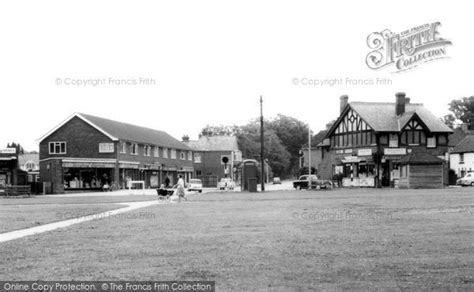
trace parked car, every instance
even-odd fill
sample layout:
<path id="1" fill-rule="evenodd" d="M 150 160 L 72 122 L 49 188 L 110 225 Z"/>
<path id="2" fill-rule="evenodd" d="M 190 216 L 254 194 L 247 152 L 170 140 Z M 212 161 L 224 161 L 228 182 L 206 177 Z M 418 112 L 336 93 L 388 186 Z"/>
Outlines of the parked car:
<path id="1" fill-rule="evenodd" d="M 196 191 L 200 193 L 202 193 L 202 181 L 199 179 L 190 179 L 188 184 L 187 187 L 188 191 Z"/>
<path id="2" fill-rule="evenodd" d="M 280 177 L 274 177 L 273 180 L 273 184 L 281 184 L 281 182 Z"/>
<path id="3" fill-rule="evenodd" d="M 465 176 L 457 180 L 456 183 L 457 185 L 466 186 L 474 186 L 474 172 L 468 172 Z"/>
<path id="4" fill-rule="evenodd" d="M 318 178 L 317 175 L 311 175 L 311 188 L 325 189 L 332 188 L 332 182 L 328 180 L 323 180 Z M 293 187 L 298 190 L 303 189 L 308 189 L 309 183 L 309 175 L 303 175 L 299 177 L 299 179 L 293 182 Z"/>
<path id="5" fill-rule="evenodd" d="M 221 190 L 230 189 L 228 190 L 233 190 L 235 186 L 235 184 L 232 180 L 231 178 L 221 178 L 220 182 L 218 184 L 218 189 Z"/>

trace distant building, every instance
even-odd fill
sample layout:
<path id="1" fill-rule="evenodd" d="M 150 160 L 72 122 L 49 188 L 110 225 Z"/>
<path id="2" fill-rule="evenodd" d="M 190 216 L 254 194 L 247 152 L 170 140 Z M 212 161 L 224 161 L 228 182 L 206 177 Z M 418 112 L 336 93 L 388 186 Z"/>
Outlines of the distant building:
<path id="1" fill-rule="evenodd" d="M 199 140 L 191 141 L 186 136 L 182 141 L 194 151 L 194 166 L 196 177 L 202 179 L 204 187 L 216 187 L 219 180 L 224 177 L 229 177 L 237 181 L 236 172 L 236 166 L 242 162 L 242 154 L 238 147 L 237 138 L 234 136 L 201 136 Z M 228 163 L 224 165 L 223 158 L 227 156 Z"/>
<path id="2" fill-rule="evenodd" d="M 474 135 L 466 135 L 464 139 L 459 142 L 450 153 L 450 168 L 454 170 L 457 176 L 458 177 L 462 177 L 468 172 L 474 171 Z"/>
<path id="3" fill-rule="evenodd" d="M 168 180 L 173 185 L 177 180 L 177 176 L 182 175 L 187 182 L 194 172 L 193 163 L 193 154 L 190 148 L 165 132 L 80 113 L 75 113 L 49 132 L 40 139 L 40 180 L 48 185 L 51 193 L 61 193 L 68 191 L 100 189 L 105 186 L 109 186 L 114 189 L 126 188 L 130 181 L 143 181 L 146 187 L 157 187 Z"/>
<path id="4" fill-rule="evenodd" d="M 39 179 L 39 153 L 26 153 L 18 156 L 18 166 L 20 169 L 26 173 L 27 177 L 26 181 L 30 184 L 30 183 L 34 183 L 38 181 Z"/>
<path id="5" fill-rule="evenodd" d="M 3 188 L 8 185 L 16 185 L 20 184 L 20 173 L 21 171 L 18 166 L 18 156 L 17 149 L 13 147 L 7 148 L 0 149 L 0 188 Z"/>
<path id="6" fill-rule="evenodd" d="M 395 103 L 377 102 L 348 102 L 348 96 L 341 96 L 340 116 L 329 130 L 321 147 L 322 151 L 322 161 L 320 165 L 320 173 L 323 178 L 331 178 L 336 174 L 342 174 L 344 186 L 395 186 L 406 178 L 411 178 L 412 185 L 418 187 L 426 187 L 439 186 L 438 182 L 442 180 L 442 184 L 447 184 L 448 137 L 453 131 L 421 104 L 410 103 L 410 98 L 406 97 L 404 93 L 397 93 Z M 417 183 L 413 183 L 413 179 L 423 176 L 431 178 L 430 180 Z M 410 155 L 418 151 L 423 155 Z M 400 187 L 413 187 L 406 184 Z"/>

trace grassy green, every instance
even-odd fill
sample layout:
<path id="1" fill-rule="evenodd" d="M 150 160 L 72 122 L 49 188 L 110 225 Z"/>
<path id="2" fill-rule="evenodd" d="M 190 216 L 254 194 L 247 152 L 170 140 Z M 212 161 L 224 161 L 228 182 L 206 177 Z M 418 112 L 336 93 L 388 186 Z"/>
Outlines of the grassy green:
<path id="1" fill-rule="evenodd" d="M 0 271 L 5 280 L 215 280 L 219 291 L 234 290 L 338 290 L 342 289 L 366 291 L 385 289 L 395 290 L 446 289 L 474 290 L 474 212 L 474 194 L 472 188 L 435 190 L 391 190 L 364 189 L 321 191 L 287 191 L 260 193 L 228 193 L 193 195 L 185 203 L 157 205 L 134 211 L 135 216 L 121 219 L 111 218 L 91 221 L 62 229 L 0 244 L 2 259 Z"/>

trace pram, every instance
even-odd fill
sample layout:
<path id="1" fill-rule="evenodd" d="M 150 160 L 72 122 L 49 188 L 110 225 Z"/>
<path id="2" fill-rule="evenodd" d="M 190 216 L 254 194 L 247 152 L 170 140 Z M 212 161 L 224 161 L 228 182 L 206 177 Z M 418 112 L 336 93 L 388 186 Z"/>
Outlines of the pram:
<path id="1" fill-rule="evenodd" d="M 163 201 L 169 200 L 169 199 L 173 194 L 175 190 L 174 189 L 158 188 L 157 190 L 158 200 Z"/>

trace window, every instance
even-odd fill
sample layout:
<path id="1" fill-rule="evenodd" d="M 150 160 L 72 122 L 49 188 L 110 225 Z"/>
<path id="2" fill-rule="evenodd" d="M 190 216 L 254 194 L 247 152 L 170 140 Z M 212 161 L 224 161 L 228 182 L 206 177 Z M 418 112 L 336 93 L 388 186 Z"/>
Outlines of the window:
<path id="1" fill-rule="evenodd" d="M 188 160 L 191 161 L 192 161 L 192 152 L 190 151 L 188 151 Z"/>
<path id="2" fill-rule="evenodd" d="M 436 138 L 434 137 L 428 137 L 427 140 L 427 148 L 436 148 Z"/>
<path id="3" fill-rule="evenodd" d="M 66 154 L 66 142 L 49 142 L 49 154 Z"/>
<path id="4" fill-rule="evenodd" d="M 460 153 L 459 156 L 459 162 L 460 164 L 464 164 L 464 153 Z"/>
<path id="5" fill-rule="evenodd" d="M 396 134 L 390 134 L 389 137 L 389 147 L 392 147 L 397 148 L 398 146 L 398 135 Z"/>
<path id="6" fill-rule="evenodd" d="M 151 146 L 145 145 L 144 148 L 144 156 L 150 156 L 151 154 Z"/>
<path id="7" fill-rule="evenodd" d="M 447 139 L 445 135 L 439 135 L 438 138 L 438 144 L 441 145 L 446 145 L 447 143 Z"/>
<path id="8" fill-rule="evenodd" d="M 27 162 L 26 162 L 24 166 L 25 170 L 30 171 L 34 170 L 36 169 L 36 165 L 33 161 L 29 161 Z"/>
<path id="9" fill-rule="evenodd" d="M 159 148 L 160 147 L 156 146 L 154 148 L 154 157 L 159 157 Z"/>
<path id="10" fill-rule="evenodd" d="M 184 151 L 180 151 L 180 158 L 181 160 L 185 160 L 186 159 L 185 155 L 186 156 Z"/>
<path id="11" fill-rule="evenodd" d="M 121 142 L 121 146 L 120 146 L 121 148 L 120 153 L 126 153 L 126 148 L 127 150 L 126 146 L 127 146 L 126 142 Z"/>
<path id="12" fill-rule="evenodd" d="M 201 163 L 202 159 L 201 161 L 201 153 L 194 153 L 194 162 L 197 163 Z"/>
<path id="13" fill-rule="evenodd" d="M 199 170 L 196 171 L 196 176 L 198 176 L 198 177 L 202 175 L 202 172 Z"/>
<path id="14" fill-rule="evenodd" d="M 131 154 L 134 155 L 138 155 L 138 144 L 133 143 L 131 146 Z"/>
<path id="15" fill-rule="evenodd" d="M 388 138 L 386 134 L 384 134 L 380 136 L 380 144 L 383 145 L 387 145 L 388 143 Z"/>
<path id="16" fill-rule="evenodd" d="M 168 148 L 163 148 L 163 158 L 168 158 Z"/>
<path id="17" fill-rule="evenodd" d="M 177 155 L 177 153 L 175 149 L 171 149 L 170 153 L 171 159 L 176 159 Z"/>

